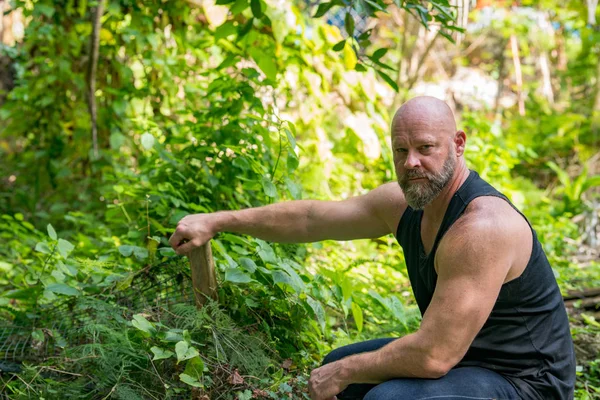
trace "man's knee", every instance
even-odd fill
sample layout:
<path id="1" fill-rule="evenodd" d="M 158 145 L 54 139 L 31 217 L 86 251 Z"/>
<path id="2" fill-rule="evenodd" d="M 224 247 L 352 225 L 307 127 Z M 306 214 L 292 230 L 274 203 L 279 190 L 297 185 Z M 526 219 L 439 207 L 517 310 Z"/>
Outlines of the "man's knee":
<path id="1" fill-rule="evenodd" d="M 339 360 L 349 355 L 347 351 L 343 349 L 345 347 L 341 347 L 333 350 L 325 356 L 323 360 L 322 365 L 328 364 Z"/>

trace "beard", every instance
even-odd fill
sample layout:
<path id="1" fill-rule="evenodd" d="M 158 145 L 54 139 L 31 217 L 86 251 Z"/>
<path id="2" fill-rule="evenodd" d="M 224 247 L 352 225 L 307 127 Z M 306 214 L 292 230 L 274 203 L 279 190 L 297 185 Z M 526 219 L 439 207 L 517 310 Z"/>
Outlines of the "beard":
<path id="1" fill-rule="evenodd" d="M 438 173 L 430 173 L 425 171 L 407 170 L 403 175 L 398 177 L 398 182 L 403 192 L 408 205 L 415 210 L 421 210 L 428 204 L 435 199 L 444 188 L 448 184 L 454 173 L 456 164 L 456 160 L 450 153 L 445 161 L 441 171 Z M 411 182 L 408 180 L 416 178 L 426 178 L 426 181 L 416 182 Z"/>

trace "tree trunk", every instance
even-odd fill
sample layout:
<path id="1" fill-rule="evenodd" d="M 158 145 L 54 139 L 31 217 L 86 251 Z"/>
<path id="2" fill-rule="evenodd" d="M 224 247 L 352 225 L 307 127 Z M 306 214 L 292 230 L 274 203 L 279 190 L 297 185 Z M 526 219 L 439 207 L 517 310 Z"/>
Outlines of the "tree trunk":
<path id="1" fill-rule="evenodd" d="M 90 54 L 90 58 L 88 66 L 88 104 L 92 128 L 92 144 L 95 158 L 98 159 L 97 114 L 97 108 L 95 95 L 96 89 L 96 76 L 99 48 L 99 41 L 101 25 L 101 19 L 104 8 L 104 0 L 100 0 L 95 11 L 93 28 L 90 45 L 91 49 Z"/>

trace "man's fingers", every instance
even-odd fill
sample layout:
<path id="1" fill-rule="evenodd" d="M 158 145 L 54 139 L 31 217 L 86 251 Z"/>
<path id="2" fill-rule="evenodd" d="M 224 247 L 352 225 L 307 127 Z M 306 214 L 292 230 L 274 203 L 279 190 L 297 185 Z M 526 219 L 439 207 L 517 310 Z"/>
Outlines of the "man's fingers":
<path id="1" fill-rule="evenodd" d="M 169 243 L 174 250 L 177 250 L 182 243 L 185 239 L 189 239 L 186 233 L 183 229 L 177 228 L 176 230 L 169 240 Z"/>
<path id="2" fill-rule="evenodd" d="M 180 255 L 186 255 L 192 250 L 197 247 L 199 247 L 196 241 L 188 241 L 177 248 L 175 249 L 177 254 Z"/>

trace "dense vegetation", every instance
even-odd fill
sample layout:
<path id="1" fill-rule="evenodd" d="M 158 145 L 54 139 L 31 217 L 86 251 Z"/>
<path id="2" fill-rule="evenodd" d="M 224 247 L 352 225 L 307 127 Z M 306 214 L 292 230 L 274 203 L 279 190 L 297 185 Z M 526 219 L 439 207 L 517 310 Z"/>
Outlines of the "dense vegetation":
<path id="1" fill-rule="evenodd" d="M 212 242 L 218 272 L 219 300 L 197 311 L 186 294 L 188 262 L 176 256 L 166 243 L 178 220 L 186 214 L 248 207 L 301 198 L 340 199 L 365 192 L 394 178 L 388 141 L 390 114 L 406 99 L 435 85 L 450 94 L 468 139 L 467 163 L 520 206 L 537 230 L 564 292 L 600 286 L 600 214 L 600 16 L 593 1 L 524 1 L 515 8 L 478 8 L 469 13 L 442 0 L 384 2 L 380 0 L 334 1 L 317 6 L 272 0 L 158 1 L 15 0 L 6 15 L 21 13 L 26 28 L 23 39 L 0 46 L 0 67 L 11 70 L 0 101 L 0 338 L 5 344 L 22 340 L 12 329 L 18 327 L 28 342 L 19 364 L 0 352 L 0 394 L 13 398 L 238 398 L 305 398 L 307 374 L 331 348 L 359 340 L 415 331 L 420 319 L 411 294 L 400 249 L 391 236 L 376 240 L 302 245 L 279 245 L 233 234 L 220 234 Z M 600 397 L 600 326 L 597 314 L 575 302 L 569 313 L 578 350 L 577 399 Z M 151 282 L 164 301 L 153 303 L 138 301 L 144 282 Z M 468 94 L 469 82 L 479 79 L 484 86 Z"/>

